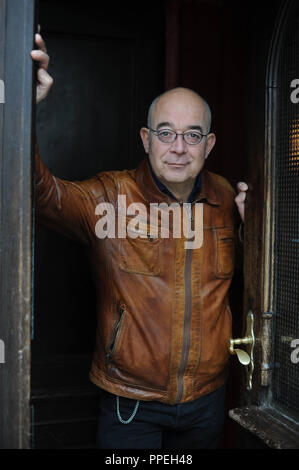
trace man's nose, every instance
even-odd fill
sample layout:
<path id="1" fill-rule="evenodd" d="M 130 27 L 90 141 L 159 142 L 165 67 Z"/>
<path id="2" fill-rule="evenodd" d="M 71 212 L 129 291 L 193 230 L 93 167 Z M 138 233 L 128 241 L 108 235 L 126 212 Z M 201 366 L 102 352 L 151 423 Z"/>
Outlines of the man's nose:
<path id="1" fill-rule="evenodd" d="M 186 153 L 187 149 L 187 145 L 184 139 L 182 134 L 177 134 L 177 136 L 171 147 L 172 151 L 177 152 L 175 153 L 181 154 Z"/>

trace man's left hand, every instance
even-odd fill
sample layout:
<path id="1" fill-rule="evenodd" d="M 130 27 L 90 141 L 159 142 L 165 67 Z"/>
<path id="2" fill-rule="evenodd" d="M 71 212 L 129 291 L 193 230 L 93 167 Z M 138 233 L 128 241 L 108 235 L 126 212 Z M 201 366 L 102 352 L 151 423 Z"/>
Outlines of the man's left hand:
<path id="1" fill-rule="evenodd" d="M 239 182 L 237 185 L 238 191 L 239 191 L 237 196 L 235 197 L 235 201 L 239 211 L 242 220 L 244 223 L 245 213 L 245 206 L 246 192 L 248 189 L 248 185 L 244 182 Z"/>

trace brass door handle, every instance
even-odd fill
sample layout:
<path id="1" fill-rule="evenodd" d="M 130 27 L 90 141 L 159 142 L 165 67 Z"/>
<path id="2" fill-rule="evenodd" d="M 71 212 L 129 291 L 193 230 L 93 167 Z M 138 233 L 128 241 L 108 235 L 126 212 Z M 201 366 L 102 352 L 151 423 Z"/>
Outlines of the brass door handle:
<path id="1" fill-rule="evenodd" d="M 252 386 L 252 378 L 254 367 L 254 358 L 253 353 L 255 341 L 254 330 L 254 318 L 253 314 L 250 310 L 247 316 L 247 325 L 245 337 L 241 338 L 233 339 L 231 337 L 229 344 L 229 352 L 232 354 L 236 354 L 240 363 L 243 365 L 247 366 L 247 389 L 251 390 Z M 240 345 L 242 344 L 246 345 L 247 352 L 242 349 L 235 349 L 234 346 L 236 345 Z"/>

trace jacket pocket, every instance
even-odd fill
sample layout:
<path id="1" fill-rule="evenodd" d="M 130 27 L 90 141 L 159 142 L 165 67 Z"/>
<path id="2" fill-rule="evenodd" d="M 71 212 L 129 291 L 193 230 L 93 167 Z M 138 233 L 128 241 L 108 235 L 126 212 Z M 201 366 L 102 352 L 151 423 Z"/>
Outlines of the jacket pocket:
<path id="1" fill-rule="evenodd" d="M 128 385 L 146 387 L 159 390 L 166 390 L 169 376 L 169 364 L 170 360 L 169 349 L 167 340 L 161 335 L 156 334 L 149 325 L 152 325 L 151 320 L 147 321 L 146 317 L 139 314 L 137 318 L 133 317 L 128 306 L 124 306 L 124 311 L 120 317 L 113 331 L 106 353 L 106 372 L 108 377 L 112 379 L 117 380 Z"/>
<path id="2" fill-rule="evenodd" d="M 222 278 L 228 278 L 232 277 L 234 271 L 235 245 L 235 241 L 234 230 L 230 228 L 222 228 L 218 229 L 215 229 L 216 250 L 216 262 L 215 273 L 217 277 Z"/>
<path id="3" fill-rule="evenodd" d="M 123 329 L 123 326 L 126 310 L 125 306 L 121 306 L 119 310 L 119 318 L 112 332 L 111 339 L 110 339 L 106 353 L 106 366 L 108 366 L 114 355 Z"/>
<path id="4" fill-rule="evenodd" d="M 150 231 L 145 229 L 136 232 L 135 235 L 130 229 L 129 235 L 123 239 L 119 239 L 119 265 L 120 269 L 126 272 L 131 273 L 155 276 L 159 275 L 161 271 L 160 252 L 161 238 L 154 238 L 149 235 Z"/>

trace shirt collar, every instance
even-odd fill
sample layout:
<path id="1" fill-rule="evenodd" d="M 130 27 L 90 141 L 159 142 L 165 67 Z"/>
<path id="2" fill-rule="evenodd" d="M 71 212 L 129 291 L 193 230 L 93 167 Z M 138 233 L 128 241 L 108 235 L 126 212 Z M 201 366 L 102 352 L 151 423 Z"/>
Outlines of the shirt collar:
<path id="1" fill-rule="evenodd" d="M 174 199 L 176 199 L 175 197 L 168 189 L 158 178 L 154 172 L 154 171 L 148 158 L 148 161 L 151 172 L 153 179 L 160 191 L 161 191 Z M 202 182 L 201 173 L 199 173 L 196 178 L 193 188 L 188 198 L 188 203 L 190 203 L 194 202 L 195 196 L 201 190 Z"/>

